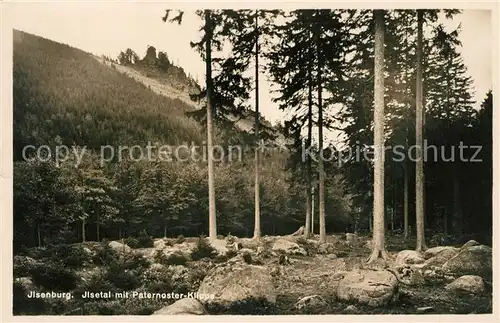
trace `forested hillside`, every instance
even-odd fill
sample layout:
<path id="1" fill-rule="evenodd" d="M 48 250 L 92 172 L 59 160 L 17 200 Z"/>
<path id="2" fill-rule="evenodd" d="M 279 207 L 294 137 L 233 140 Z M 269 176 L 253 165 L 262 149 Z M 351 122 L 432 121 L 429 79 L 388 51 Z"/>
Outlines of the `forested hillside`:
<path id="1" fill-rule="evenodd" d="M 101 168 L 100 147 L 107 145 L 114 147 L 140 145 L 144 150 L 148 143 L 171 146 L 201 144 L 204 137 L 203 125 L 188 115 L 194 109 L 180 100 L 173 100 L 152 91 L 141 83 L 119 72 L 109 64 L 103 64 L 91 55 L 72 47 L 15 30 L 14 57 L 14 87 L 15 215 L 15 244 L 31 246 L 58 242 L 70 242 L 119 238 L 137 234 L 143 230 L 156 237 L 184 234 L 194 236 L 206 233 L 207 209 L 206 165 L 202 162 L 183 161 L 175 162 L 145 160 L 130 160 L 128 150 L 124 151 L 122 162 L 105 162 Z M 287 169 L 286 154 L 269 149 L 262 164 L 263 224 L 265 234 L 283 234 L 295 231 L 301 224 L 302 206 L 299 201 L 304 197 L 299 185 L 291 181 L 291 172 Z M 217 163 L 217 191 L 221 233 L 251 235 L 253 183 L 252 153 L 244 152 L 240 161 Z M 54 162 L 27 162 L 22 159 L 22 149 L 27 145 L 50 145 L 53 154 L 57 145 L 86 147 L 85 162 L 76 169 L 74 161 L 69 160 L 57 168 Z M 336 179 L 331 185 L 333 194 L 329 200 L 332 213 L 339 214 L 335 220 L 343 228 L 348 221 L 350 206 L 343 189 L 338 187 Z M 246 144 L 248 135 L 236 129 L 223 128 L 217 137 L 217 143 Z M 157 75 L 161 77 L 161 70 L 156 70 Z"/>

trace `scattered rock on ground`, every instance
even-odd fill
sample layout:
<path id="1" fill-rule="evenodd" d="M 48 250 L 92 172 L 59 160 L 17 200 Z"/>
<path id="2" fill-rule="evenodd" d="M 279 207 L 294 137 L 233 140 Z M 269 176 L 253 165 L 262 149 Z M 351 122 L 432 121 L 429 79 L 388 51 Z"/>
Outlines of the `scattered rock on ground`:
<path id="1" fill-rule="evenodd" d="M 307 309 L 310 310 L 319 309 L 323 308 L 328 305 L 327 304 L 326 302 L 321 296 L 317 295 L 310 295 L 312 296 L 307 296 L 302 298 L 295 304 L 295 308 L 299 310 Z"/>
<path id="2" fill-rule="evenodd" d="M 193 298 L 182 298 L 174 303 L 159 310 L 153 313 L 153 315 L 203 315 L 207 314 L 203 306 L 197 299 Z"/>
<path id="3" fill-rule="evenodd" d="M 266 267 L 244 264 L 224 264 L 217 267 L 213 270 L 205 277 L 200 286 L 198 292 L 201 294 L 212 294 L 216 297 L 212 299 L 202 299 L 202 303 L 229 307 L 233 302 L 242 302 L 256 300 L 264 300 L 272 304 L 276 303 L 277 292 L 273 284 L 272 276 Z"/>
<path id="4" fill-rule="evenodd" d="M 396 266 L 399 266 L 407 264 L 417 264 L 424 263 L 425 260 L 422 257 L 421 253 L 418 252 L 414 250 L 403 250 L 398 253 L 395 262 Z"/>
<path id="5" fill-rule="evenodd" d="M 352 243 L 352 242 L 356 242 L 358 240 L 358 236 L 356 234 L 350 233 L 346 233 L 345 235 L 346 241 Z"/>
<path id="6" fill-rule="evenodd" d="M 426 313 L 430 312 L 434 310 L 434 308 L 430 306 L 425 306 L 427 307 L 418 307 L 416 310 L 417 313 Z"/>
<path id="7" fill-rule="evenodd" d="M 318 247 L 317 253 L 322 254 L 333 254 L 335 251 L 335 245 L 332 243 L 322 243 L 324 244 L 320 244 Z"/>
<path id="8" fill-rule="evenodd" d="M 123 243 L 121 243 L 117 241 L 112 241 L 110 242 L 109 243 L 109 247 L 110 247 L 114 250 L 120 253 L 127 253 L 131 252 L 132 249 L 127 245 Z"/>
<path id="9" fill-rule="evenodd" d="M 307 252 L 301 247 L 296 243 L 283 239 L 279 239 L 275 241 L 273 245 L 272 250 L 277 251 L 281 251 L 287 254 L 296 255 L 302 255 L 306 256 Z"/>
<path id="10" fill-rule="evenodd" d="M 160 249 L 160 250 L 164 249 L 166 245 L 163 239 L 159 239 L 154 241 L 154 248 L 156 249 Z"/>
<path id="11" fill-rule="evenodd" d="M 348 272 L 343 279 L 340 280 L 336 291 L 338 299 L 344 301 L 352 301 L 373 307 L 383 306 L 396 299 L 398 295 L 398 280 L 394 274 L 386 270 L 380 270 L 376 271 L 370 270 L 363 270 L 359 269 Z"/>
<path id="12" fill-rule="evenodd" d="M 466 292 L 474 294 L 479 294 L 484 292 L 485 288 L 483 280 L 480 276 L 470 275 L 465 275 L 458 278 L 449 284 L 445 286 L 445 290 L 453 291 Z"/>
<path id="13" fill-rule="evenodd" d="M 457 276 L 470 275 L 477 275 L 489 279 L 492 275 L 492 248 L 484 245 L 477 245 L 463 249 L 455 256 L 444 263 L 442 267 L 444 271 L 454 274 Z"/>
<path id="14" fill-rule="evenodd" d="M 419 268 L 414 265 L 403 265 L 395 268 L 395 272 L 397 275 L 400 282 L 406 285 L 413 286 L 419 285 L 423 285 L 425 283 L 425 279 L 421 272 Z"/>
<path id="15" fill-rule="evenodd" d="M 344 310 L 344 312 L 349 313 L 354 313 L 358 312 L 358 308 L 357 307 L 353 305 L 351 305 L 347 306 Z"/>
<path id="16" fill-rule="evenodd" d="M 34 291 L 37 289 L 34 284 L 31 278 L 29 277 L 20 277 L 15 279 L 15 282 L 20 284 L 24 289 L 24 290 L 28 292 L 30 291 Z"/>

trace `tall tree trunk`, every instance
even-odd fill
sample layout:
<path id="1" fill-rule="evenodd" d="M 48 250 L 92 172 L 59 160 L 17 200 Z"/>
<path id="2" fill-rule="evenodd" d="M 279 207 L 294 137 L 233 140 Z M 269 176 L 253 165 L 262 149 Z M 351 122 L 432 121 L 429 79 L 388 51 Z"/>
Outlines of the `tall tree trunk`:
<path id="1" fill-rule="evenodd" d="M 259 106 L 259 43 L 258 10 L 256 10 L 255 17 L 255 31 L 256 35 L 255 42 L 255 142 L 256 146 L 255 151 L 255 216 L 254 233 L 254 237 L 256 240 L 260 239 L 261 234 L 260 213 L 260 187 L 259 170 L 260 160 L 259 155 L 260 151 L 259 146 L 259 125 L 260 121 Z"/>
<path id="2" fill-rule="evenodd" d="M 305 231 L 304 231 L 306 238 L 309 237 L 313 227 L 312 224 L 313 215 L 312 188 L 312 169 L 311 160 L 310 156 L 306 155 L 307 171 L 307 183 L 306 206 L 306 220 Z M 309 55 L 308 74 L 308 132 L 307 136 L 306 149 L 310 148 L 312 143 L 312 120 L 313 98 L 312 96 L 313 88 L 312 69 L 313 53 L 311 48 L 308 52 Z"/>
<path id="3" fill-rule="evenodd" d="M 40 224 L 37 224 L 36 228 L 37 234 L 37 239 L 38 247 L 41 247 L 42 246 L 41 231 Z"/>
<path id="4" fill-rule="evenodd" d="M 321 50 L 321 27 L 319 27 L 316 33 L 317 59 L 318 63 L 317 70 L 318 112 L 318 144 L 319 156 L 318 160 L 319 176 L 319 188 L 318 192 L 319 196 L 318 198 L 319 206 L 319 240 L 321 243 L 326 242 L 325 213 L 325 176 L 323 156 L 323 117 L 322 86 L 322 70 L 321 57 L 322 59 Z"/>
<path id="5" fill-rule="evenodd" d="M 99 212 L 97 212 L 96 217 L 96 236 L 98 243 L 100 240 L 100 225 Z"/>
<path id="6" fill-rule="evenodd" d="M 453 233 L 456 234 L 461 234 L 462 232 L 462 212 L 460 200 L 460 182 L 456 171 L 454 169 L 453 188 Z"/>
<path id="7" fill-rule="evenodd" d="M 416 251 L 422 251 L 426 249 L 425 239 L 424 224 L 424 186 L 423 151 L 423 108 L 422 77 L 423 24 L 423 10 L 417 10 L 417 21 L 418 25 L 417 36 L 417 48 L 416 79 L 416 142 L 417 150 L 416 173 L 416 182 L 415 186 L 416 192 L 416 216 L 417 238 Z"/>
<path id="8" fill-rule="evenodd" d="M 163 227 L 164 231 L 163 229 L 164 234 L 163 237 L 166 238 L 167 238 L 167 226 L 168 225 L 164 224 L 164 229 Z"/>
<path id="9" fill-rule="evenodd" d="M 392 203 L 391 222 L 391 231 L 394 232 L 395 228 L 395 215 L 397 207 L 396 206 L 397 201 L 396 198 L 396 187 L 397 183 L 393 178 L 393 188 L 392 199 Z"/>
<path id="10" fill-rule="evenodd" d="M 208 172 L 209 209 L 209 239 L 217 239 L 216 214 L 215 196 L 214 175 L 213 150 L 213 144 L 212 140 L 213 134 L 213 118 L 214 110 L 212 106 L 212 71 L 211 44 L 213 32 L 211 17 L 211 10 L 205 10 L 205 22 L 206 44 L 206 90 L 207 112 L 207 128 Z"/>
<path id="11" fill-rule="evenodd" d="M 448 234 L 449 230 L 448 229 L 448 221 L 449 223 L 448 215 L 448 211 L 446 206 L 444 206 L 443 212 L 444 210 L 443 219 L 444 233 L 447 234 Z"/>
<path id="12" fill-rule="evenodd" d="M 122 229 L 120 226 L 118 229 L 118 237 L 120 241 L 122 237 Z"/>
<path id="13" fill-rule="evenodd" d="M 82 242 L 86 242 L 86 220 L 84 219 L 82 219 Z"/>
<path id="14" fill-rule="evenodd" d="M 367 262 L 375 262 L 379 257 L 386 260 L 385 239 L 384 199 L 384 22 L 384 16 L 385 12 L 382 10 L 374 10 L 375 34 L 375 46 L 374 53 L 375 57 L 374 68 L 374 160 L 374 185 L 373 208 L 373 250 Z"/>
<path id="15" fill-rule="evenodd" d="M 315 186 L 312 187 L 311 196 L 312 201 L 311 216 L 311 234 L 314 238 L 314 223 L 315 205 Z"/>
<path id="16" fill-rule="evenodd" d="M 404 166 L 404 206 L 404 237 L 407 238 L 409 237 L 409 222 L 408 215 L 409 209 L 408 211 L 409 203 L 409 189 L 408 170 L 408 166 L 406 161 L 404 161 L 405 165 Z"/>

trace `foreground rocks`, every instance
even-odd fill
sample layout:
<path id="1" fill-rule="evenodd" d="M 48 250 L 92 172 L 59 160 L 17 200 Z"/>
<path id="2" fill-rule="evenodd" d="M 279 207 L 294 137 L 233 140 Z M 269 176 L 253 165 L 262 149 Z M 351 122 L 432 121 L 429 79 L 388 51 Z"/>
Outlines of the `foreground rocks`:
<path id="1" fill-rule="evenodd" d="M 203 315 L 207 314 L 203 306 L 197 299 L 193 298 L 183 298 L 170 305 L 159 310 L 153 313 L 153 315 Z"/>
<path id="2" fill-rule="evenodd" d="M 212 294 L 216 297 L 212 299 L 202 299 L 203 304 L 217 305 L 224 307 L 229 307 L 236 302 L 242 303 L 252 301 L 259 301 L 263 300 L 271 304 L 276 304 L 277 293 L 272 281 L 272 277 L 266 267 L 237 263 L 239 264 L 225 264 L 217 267 L 209 274 L 203 280 L 199 288 L 198 293 L 203 294 Z"/>
<path id="3" fill-rule="evenodd" d="M 398 280 L 394 274 L 386 270 L 366 270 L 358 269 L 346 273 L 344 277 L 339 281 L 336 293 L 339 300 L 345 301 L 349 301 L 374 307 L 383 306 L 398 298 Z"/>
<path id="4" fill-rule="evenodd" d="M 485 288 L 483 280 L 481 277 L 472 275 L 466 275 L 458 278 L 449 284 L 445 286 L 445 289 L 451 291 L 463 292 L 467 292 L 473 294 L 480 294 L 484 292 Z"/>
<path id="5" fill-rule="evenodd" d="M 484 245 L 475 245 L 464 248 L 455 256 L 444 263 L 442 269 L 446 272 L 452 273 L 457 276 L 470 275 L 477 275 L 487 279 L 492 277 L 492 248 Z"/>

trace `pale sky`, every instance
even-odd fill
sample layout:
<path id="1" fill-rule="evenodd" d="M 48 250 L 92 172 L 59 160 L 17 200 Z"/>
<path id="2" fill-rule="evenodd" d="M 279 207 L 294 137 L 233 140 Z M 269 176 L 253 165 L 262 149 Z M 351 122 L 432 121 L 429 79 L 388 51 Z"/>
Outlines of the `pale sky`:
<path id="1" fill-rule="evenodd" d="M 204 64 L 199 55 L 189 45 L 190 41 L 199 39 L 199 29 L 201 22 L 194 12 L 186 12 L 182 25 L 163 23 L 161 19 L 168 4 L 164 3 L 100 2 L 63 2 L 41 3 L 12 2 L 3 5 L 3 17 L 9 16 L 14 28 L 67 44 L 98 55 L 104 54 L 116 58 L 121 50 L 131 48 L 143 57 L 148 45 L 152 45 L 159 51 L 165 51 L 174 63 L 181 66 L 196 79 L 203 83 L 204 73 Z M 447 24 L 451 29 L 462 23 L 461 39 L 463 46 L 461 51 L 470 76 L 473 78 L 476 91 L 475 97 L 479 104 L 488 90 L 492 88 L 492 46 L 493 42 L 491 12 L 487 10 L 464 10 L 462 14 Z M 271 100 L 268 83 L 261 78 L 261 110 L 263 115 L 273 123 L 282 119 L 284 115 Z"/>

